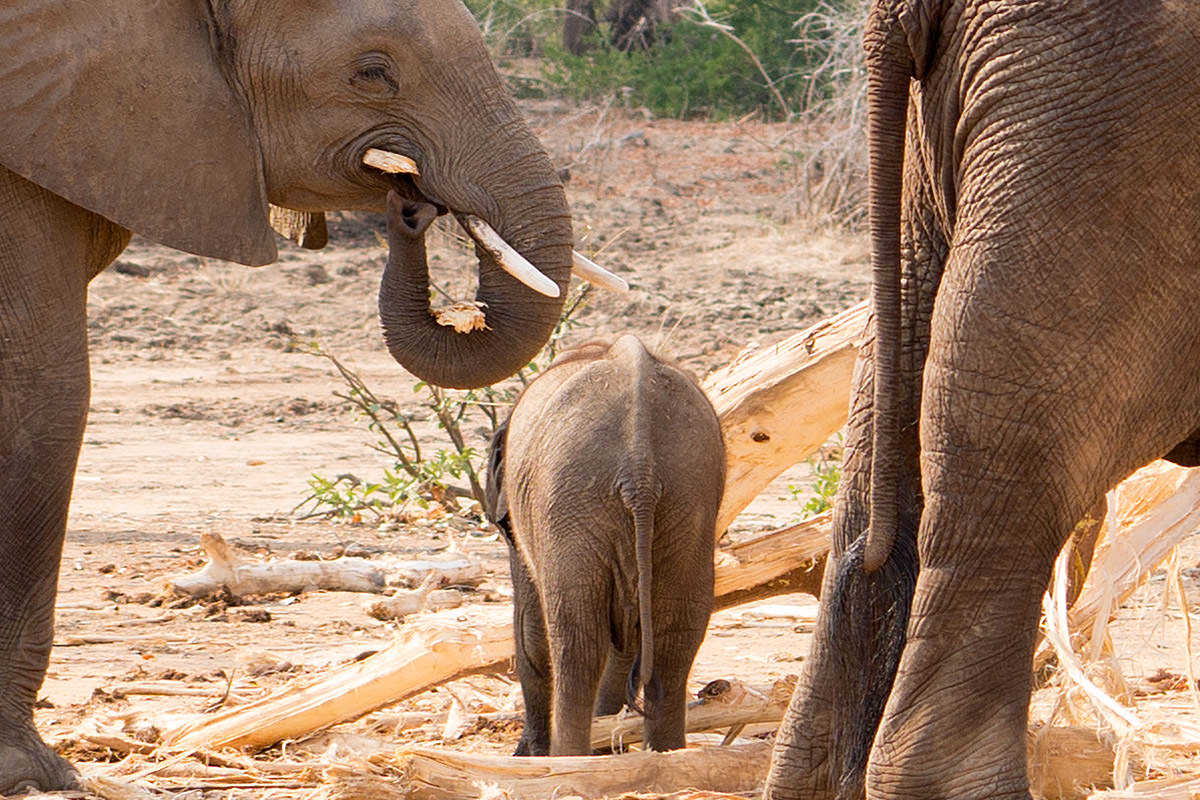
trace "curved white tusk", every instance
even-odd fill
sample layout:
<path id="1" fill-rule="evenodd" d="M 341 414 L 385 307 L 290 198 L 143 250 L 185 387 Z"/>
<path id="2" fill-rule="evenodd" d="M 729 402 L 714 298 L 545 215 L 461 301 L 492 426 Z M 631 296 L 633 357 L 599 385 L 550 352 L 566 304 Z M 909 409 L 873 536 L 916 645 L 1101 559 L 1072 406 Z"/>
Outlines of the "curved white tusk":
<path id="1" fill-rule="evenodd" d="M 573 251 L 573 273 L 579 277 L 600 287 L 615 292 L 629 292 L 629 284 L 619 276 L 606 270 L 577 251 Z"/>
<path id="2" fill-rule="evenodd" d="M 557 284 L 541 272 L 501 238 L 497 232 L 481 219 L 472 215 L 465 214 L 461 217 L 464 225 L 475 241 L 492 255 L 504 270 L 530 288 L 546 296 L 557 298 L 560 294 Z"/>
<path id="3" fill-rule="evenodd" d="M 419 171 L 415 161 L 408 157 L 392 152 L 374 148 L 370 148 L 363 155 L 363 163 L 387 173 L 396 174 L 407 174 L 418 175 Z"/>

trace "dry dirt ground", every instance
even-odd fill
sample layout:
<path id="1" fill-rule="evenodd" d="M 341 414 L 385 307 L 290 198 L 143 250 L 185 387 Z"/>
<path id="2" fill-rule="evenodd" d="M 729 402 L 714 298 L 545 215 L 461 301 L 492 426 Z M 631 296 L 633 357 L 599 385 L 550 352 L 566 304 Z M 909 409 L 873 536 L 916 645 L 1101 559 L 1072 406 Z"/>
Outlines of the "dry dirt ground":
<path id="1" fill-rule="evenodd" d="M 317 253 L 284 246 L 278 265 L 257 269 L 200 259 L 138 240 L 90 289 L 93 380 L 91 415 L 79 467 L 60 581 L 56 643 L 37 718 L 40 729 L 78 764 L 120 775 L 145 769 L 147 761 L 121 767 L 121 755 L 82 739 L 83 719 L 202 711 L 326 668 L 387 644 L 396 626 L 366 616 L 361 595 L 312 593 L 240 607 L 156 605 L 168 576 L 194 570 L 202 561 L 200 534 L 217 531 L 248 558 L 288 558 L 299 552 L 430 555 L 452 546 L 482 557 L 493 574 L 470 603 L 503 597 L 508 580 L 504 545 L 492 531 L 463 519 L 380 526 L 298 518 L 310 474 L 377 477 L 388 464 L 367 446 L 373 440 L 361 419 L 332 394 L 345 388 L 327 361 L 302 352 L 314 340 L 357 370 L 380 396 L 414 405 L 413 382 L 383 351 L 374 308 L 384 253 L 381 220 L 348 219 L 335 226 L 331 246 Z M 593 295 L 566 342 L 634 331 L 702 375 L 748 345 L 776 339 L 856 302 L 867 294 L 866 247 L 860 236 L 816 230 L 797 219 L 792 127 L 754 122 L 718 124 L 650 120 L 609 109 L 572 109 L 543 105 L 527 109 L 556 162 L 567 172 L 581 250 L 630 280 L 629 295 Z M 762 683 L 798 672 L 809 645 L 803 622 L 743 608 L 717 614 L 691 678 L 697 688 L 716 677 Z M 392 709 L 446 712 L 459 698 L 469 711 L 519 710 L 519 693 L 513 675 L 468 678 Z M 361 722 L 340 728 L 391 742 L 446 742 L 448 747 L 507 752 L 517 740 L 519 725 L 495 725 L 448 733 L 437 723 L 391 734 Z M 1162 667 L 1178 674 L 1187 669 L 1177 642 L 1165 633 L 1181 624 L 1156 611 L 1135 628 L 1125 671 L 1134 683 Z M 734 536 L 787 523 L 801 512 L 787 485 L 806 485 L 803 469 L 778 480 L 735 526 Z M 301 790 L 232 789 L 213 779 L 168 780 L 162 774 L 145 779 L 199 797 L 301 796 Z M 446 232 L 436 250 L 445 283 L 465 293 L 468 255 Z M 150 697 L 119 692 L 123 685 L 164 680 L 203 696 Z M 812 601 L 793 595 L 770 602 L 804 606 Z M 437 429 L 427 420 L 419 427 L 434 443 Z"/>

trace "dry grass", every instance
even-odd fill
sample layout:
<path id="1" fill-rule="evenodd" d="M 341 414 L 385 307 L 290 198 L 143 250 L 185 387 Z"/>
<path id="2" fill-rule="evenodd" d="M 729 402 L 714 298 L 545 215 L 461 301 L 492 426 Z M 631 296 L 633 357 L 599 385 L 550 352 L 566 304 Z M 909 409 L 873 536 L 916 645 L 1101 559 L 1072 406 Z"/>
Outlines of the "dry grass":
<path id="1" fill-rule="evenodd" d="M 854 228 L 865 222 L 867 159 L 866 134 L 866 78 L 862 40 L 862 25 L 866 17 L 866 2 L 859 0 L 841 3 L 824 0 L 816 9 L 797 20 L 795 45 L 809 57 L 823 56 L 809 76 L 809 89 L 804 109 L 795 115 L 803 137 L 796 153 L 797 171 L 796 203 L 799 211 L 813 221 Z"/>

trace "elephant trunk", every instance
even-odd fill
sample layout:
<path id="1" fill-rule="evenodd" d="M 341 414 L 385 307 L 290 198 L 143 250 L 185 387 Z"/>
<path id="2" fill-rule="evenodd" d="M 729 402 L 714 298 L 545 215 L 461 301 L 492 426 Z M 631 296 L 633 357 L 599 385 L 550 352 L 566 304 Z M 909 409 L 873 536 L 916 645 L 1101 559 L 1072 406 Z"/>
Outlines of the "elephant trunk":
<path id="1" fill-rule="evenodd" d="M 873 348 L 874 368 L 873 431 L 869 526 L 863 557 L 863 569 L 871 573 L 882 567 L 890 554 L 897 535 L 899 494 L 898 487 L 901 453 L 899 411 L 901 331 L 900 245 L 902 173 L 910 76 L 914 74 L 914 62 L 903 24 L 894 15 L 872 13 L 865 36 L 868 61 L 869 222 L 872 253 L 873 307 L 875 331 Z"/>
<path id="2" fill-rule="evenodd" d="M 387 346 L 394 359 L 420 379 L 436 385 L 455 388 L 475 388 L 493 383 L 517 372 L 536 356 L 556 327 L 569 280 L 571 260 L 571 225 L 560 187 L 553 196 L 524 209 L 518 224 L 496 220 L 500 235 L 557 285 L 560 297 L 548 298 L 526 287 L 501 268 L 490 250 L 476 245 L 479 273 L 476 301 L 484 315 L 485 327 L 462 333 L 442 323 L 431 313 L 428 268 L 423 234 L 436 215 L 436 207 L 428 203 L 405 200 L 393 192 L 388 195 L 387 212 L 390 251 L 379 294 L 379 313 Z"/>

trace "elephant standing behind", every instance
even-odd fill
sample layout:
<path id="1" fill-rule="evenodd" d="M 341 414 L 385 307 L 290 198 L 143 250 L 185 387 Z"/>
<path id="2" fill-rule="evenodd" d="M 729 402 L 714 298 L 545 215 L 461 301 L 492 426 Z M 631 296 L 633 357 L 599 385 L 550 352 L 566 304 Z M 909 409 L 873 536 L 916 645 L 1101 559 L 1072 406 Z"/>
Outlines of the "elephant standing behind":
<path id="1" fill-rule="evenodd" d="M 785 798 L 1029 798 L 1025 750 L 1032 658 L 1041 599 L 1057 553 L 1074 526 L 1121 478 L 1158 456 L 1194 457 L 1200 411 L 1200 4 L 1190 0 L 875 0 L 866 29 L 869 86 L 870 204 L 875 289 L 874 336 L 856 370 L 844 469 L 814 646 L 777 741 L 765 797 Z"/>
<path id="2" fill-rule="evenodd" d="M 323 210 L 390 208 L 389 226 L 406 244 L 390 261 L 382 282 L 380 315 L 390 352 L 411 372 L 438 385 L 481 386 L 512 374 L 538 352 L 556 326 L 571 268 L 573 235 L 567 202 L 555 168 L 501 84 L 474 19 L 460 0 L 326 1 L 252 0 L 17 0 L 0 4 L 0 416 L 0 795 L 30 787 L 50 791 L 75 785 L 74 771 L 40 740 L 32 710 L 51 651 L 56 585 L 74 473 L 88 410 L 90 386 L 86 321 L 87 283 L 115 259 L 135 233 L 191 253 L 256 265 L 274 261 L 277 246 L 269 222 L 269 203 L 301 213 L 312 233 L 319 230 Z M 438 213 L 452 213 L 470 229 L 479 253 L 479 289 L 487 324 L 467 334 L 438 324 L 430 313 L 424 246 L 416 240 Z M 480 219 L 547 278 L 539 295 L 509 275 Z M 375 149 L 401 156 L 409 174 L 386 174 L 363 163 Z"/>
<path id="3" fill-rule="evenodd" d="M 651 355 L 637 338 L 625 335 L 611 345 L 590 343 L 562 354 L 551 367 L 527 387 L 495 439 L 489 461 L 488 515 L 509 538 L 517 661 L 525 703 L 525 726 L 517 754 L 589 755 L 592 715 L 616 713 L 625 701 L 627 676 L 632 694 L 643 688 L 647 745 L 654 750 L 676 749 L 685 746 L 686 681 L 693 660 L 705 634 L 713 602 L 715 526 L 726 470 L 722 429 L 709 401 L 690 374 Z"/>

